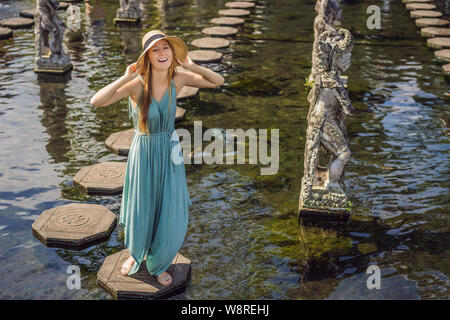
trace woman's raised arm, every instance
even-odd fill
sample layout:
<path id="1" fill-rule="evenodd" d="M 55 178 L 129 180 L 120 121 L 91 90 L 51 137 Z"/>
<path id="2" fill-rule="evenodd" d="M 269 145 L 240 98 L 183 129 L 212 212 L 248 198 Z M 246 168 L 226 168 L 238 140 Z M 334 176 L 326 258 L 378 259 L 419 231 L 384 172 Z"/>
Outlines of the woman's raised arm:
<path id="1" fill-rule="evenodd" d="M 90 100 L 91 105 L 98 107 L 104 107 L 112 104 L 130 95 L 131 94 L 133 85 L 132 80 L 138 75 L 138 71 L 136 68 L 136 62 L 127 67 L 125 74 L 115 81 L 106 86 L 98 91 Z"/>

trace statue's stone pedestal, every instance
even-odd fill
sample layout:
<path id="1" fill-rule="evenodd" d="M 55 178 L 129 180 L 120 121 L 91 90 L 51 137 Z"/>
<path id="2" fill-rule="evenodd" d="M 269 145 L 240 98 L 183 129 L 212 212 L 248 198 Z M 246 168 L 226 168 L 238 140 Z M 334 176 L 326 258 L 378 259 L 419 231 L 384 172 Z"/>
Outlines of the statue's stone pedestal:
<path id="1" fill-rule="evenodd" d="M 114 19 L 114 23 L 138 23 L 142 17 L 142 14 L 140 10 L 123 10 L 122 8 L 118 8 L 116 12 L 116 16 Z"/>
<path id="2" fill-rule="evenodd" d="M 317 166 L 315 172 L 313 187 L 309 190 L 303 177 L 302 182 L 299 204 L 299 215 L 298 213 L 299 223 L 302 218 L 311 218 L 323 220 L 347 220 L 350 215 L 350 203 L 348 198 L 344 191 L 340 187 L 334 188 L 326 188 L 325 183 L 328 168 Z"/>
<path id="3" fill-rule="evenodd" d="M 71 70 L 73 67 L 72 63 L 70 62 L 70 58 L 68 54 L 64 54 L 61 56 L 53 56 L 50 52 L 50 56 L 43 56 L 35 60 L 35 67 L 34 71 L 37 73 L 56 74 L 64 74 Z"/>

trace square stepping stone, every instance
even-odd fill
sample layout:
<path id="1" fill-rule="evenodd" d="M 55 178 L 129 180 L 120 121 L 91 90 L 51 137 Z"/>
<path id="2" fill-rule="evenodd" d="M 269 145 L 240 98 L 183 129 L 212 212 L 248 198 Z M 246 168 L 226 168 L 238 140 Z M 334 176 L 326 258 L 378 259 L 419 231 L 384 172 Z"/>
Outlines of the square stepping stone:
<path id="1" fill-rule="evenodd" d="M 191 273 L 191 261 L 180 254 L 177 254 L 167 271 L 172 277 L 172 282 L 170 286 L 166 287 L 160 284 L 155 277 L 151 276 L 148 272 L 145 265 L 145 260 L 141 265 L 139 271 L 130 276 L 126 276 L 121 273 L 121 268 L 123 264 L 130 255 L 127 248 L 106 258 L 97 275 L 97 280 L 101 287 L 110 292 L 119 299 L 163 299 L 181 293 L 186 289 Z"/>
<path id="2" fill-rule="evenodd" d="M 77 172 L 73 179 L 75 185 L 80 187 L 89 195 L 115 195 L 122 194 L 126 167 L 126 162 L 105 162 L 84 167 Z"/>
<path id="3" fill-rule="evenodd" d="M 80 250 L 95 244 L 106 241 L 112 232 L 116 224 L 116 215 L 102 205 L 94 204 L 72 203 L 43 211 L 32 225 L 33 234 L 45 245 L 49 247 L 57 247 L 75 250 Z"/>

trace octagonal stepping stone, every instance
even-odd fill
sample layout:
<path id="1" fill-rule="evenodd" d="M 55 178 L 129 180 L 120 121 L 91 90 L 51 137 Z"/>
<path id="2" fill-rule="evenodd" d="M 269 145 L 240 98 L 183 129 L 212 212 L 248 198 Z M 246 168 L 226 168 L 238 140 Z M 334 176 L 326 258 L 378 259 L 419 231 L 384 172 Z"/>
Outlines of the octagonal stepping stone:
<path id="1" fill-rule="evenodd" d="M 413 18 L 437 18 L 442 16 L 442 13 L 438 11 L 428 10 L 413 10 L 415 11 L 410 11 L 410 17 Z"/>
<path id="2" fill-rule="evenodd" d="M 223 55 L 222 53 L 216 51 L 210 50 L 193 50 L 188 52 L 188 57 L 189 55 L 190 59 L 197 63 L 210 63 L 220 61 Z"/>
<path id="3" fill-rule="evenodd" d="M 98 204 L 72 203 L 43 211 L 32 225 L 33 234 L 47 247 L 57 247 L 78 250 L 84 249 L 94 244 L 106 241 L 112 232 L 116 224 L 116 218 L 115 214 L 103 206 Z"/>
<path id="4" fill-rule="evenodd" d="M 12 36 L 13 34 L 13 33 L 12 29 L 8 28 L 0 27 L 0 39 L 8 38 Z"/>
<path id="5" fill-rule="evenodd" d="M 447 64 L 443 66 L 443 70 L 445 74 L 445 75 L 450 76 L 450 64 Z"/>
<path id="6" fill-rule="evenodd" d="M 184 86 L 178 94 L 177 96 L 177 100 L 181 100 L 194 97 L 198 94 L 199 88 L 195 87 L 188 86 Z"/>
<path id="7" fill-rule="evenodd" d="M 34 20 L 29 18 L 13 17 L 15 18 L 8 18 L 0 20 L 0 23 L 3 27 L 12 28 L 10 29 L 26 28 L 30 27 L 34 24 Z"/>
<path id="8" fill-rule="evenodd" d="M 421 19 L 416 19 L 415 22 L 417 27 L 433 27 L 431 26 L 440 27 L 447 26 L 449 23 L 450 22 L 444 19 L 432 18 L 419 18 Z"/>
<path id="9" fill-rule="evenodd" d="M 411 11 L 412 10 L 431 10 L 436 9 L 436 6 L 432 4 L 426 3 L 409 3 L 406 5 L 406 9 Z"/>
<path id="10" fill-rule="evenodd" d="M 230 40 L 221 38 L 206 37 L 204 38 L 196 39 L 191 42 L 191 45 L 201 48 L 206 49 L 216 49 L 228 47 L 231 43 Z"/>
<path id="11" fill-rule="evenodd" d="M 137 272 L 130 276 L 126 276 L 122 275 L 121 270 L 122 265 L 130 255 L 128 248 L 107 257 L 101 267 L 97 275 L 97 280 L 100 286 L 110 292 L 119 299 L 163 299 L 183 292 L 186 288 L 190 278 L 191 272 L 191 261 L 178 253 L 175 257 L 167 271 L 172 277 L 172 281 L 171 285 L 166 287 L 160 284 L 155 277 L 150 275 L 147 270 L 144 261 Z"/>
<path id="12" fill-rule="evenodd" d="M 430 27 L 426 27 L 421 29 L 421 33 L 422 37 L 428 38 L 437 37 L 450 37 L 450 28 L 446 28 Z"/>
<path id="13" fill-rule="evenodd" d="M 449 62 L 450 64 L 450 49 L 441 49 L 443 50 L 438 50 L 434 52 L 435 57 L 440 61 L 447 62 Z"/>
<path id="14" fill-rule="evenodd" d="M 250 15 L 250 11 L 241 9 L 226 9 L 224 10 L 219 10 L 219 15 L 228 16 L 239 17 L 246 16 Z"/>
<path id="15" fill-rule="evenodd" d="M 34 19 L 34 16 L 36 11 L 35 9 L 32 9 L 28 10 L 23 10 L 18 14 L 23 17 L 28 18 Z"/>
<path id="16" fill-rule="evenodd" d="M 427 46 L 433 49 L 445 49 L 450 48 L 450 38 L 438 37 L 433 37 L 435 38 L 431 38 L 427 39 Z"/>
<path id="17" fill-rule="evenodd" d="M 424 3 L 431 2 L 431 0 L 402 0 L 402 3 Z"/>
<path id="18" fill-rule="evenodd" d="M 210 20 L 210 23 L 216 24 L 224 26 L 235 26 L 243 24 L 245 21 L 244 19 L 235 17 L 220 17 L 218 18 L 214 18 Z"/>
<path id="19" fill-rule="evenodd" d="M 80 187 L 89 195 L 114 195 L 122 193 L 126 167 L 126 162 L 105 162 L 84 167 L 77 172 L 73 179 L 75 185 Z"/>
<path id="20" fill-rule="evenodd" d="M 211 36 L 233 36 L 237 34 L 238 33 L 238 29 L 232 27 L 222 26 L 213 26 L 215 27 L 210 27 L 202 29 L 202 33 L 204 33 Z"/>
<path id="21" fill-rule="evenodd" d="M 240 1 L 238 2 L 229 2 L 225 3 L 225 6 L 228 8 L 236 8 L 245 9 L 252 8 L 256 5 L 252 2 L 246 2 Z"/>
<path id="22" fill-rule="evenodd" d="M 109 149 L 115 153 L 120 156 L 128 156 L 130 146 L 131 146 L 132 139 L 135 133 L 135 129 L 133 128 L 131 129 L 125 130 L 118 132 L 113 133 L 106 139 L 105 143 L 108 149 Z"/>

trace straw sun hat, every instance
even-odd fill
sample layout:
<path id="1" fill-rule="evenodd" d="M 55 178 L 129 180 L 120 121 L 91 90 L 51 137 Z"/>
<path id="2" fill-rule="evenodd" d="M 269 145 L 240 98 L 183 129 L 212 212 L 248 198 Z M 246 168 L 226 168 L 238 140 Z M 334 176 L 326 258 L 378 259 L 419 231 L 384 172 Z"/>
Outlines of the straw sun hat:
<path id="1" fill-rule="evenodd" d="M 174 58 L 182 61 L 186 58 L 188 51 L 187 47 L 183 40 L 178 37 L 174 36 L 167 36 L 162 32 L 158 30 L 153 30 L 146 33 L 142 39 L 142 46 L 144 50 L 137 60 L 136 68 L 142 68 L 144 61 L 144 57 L 148 50 L 158 41 L 163 39 L 169 42 L 173 50 Z M 179 65 L 176 60 L 175 61 L 176 65 Z"/>

